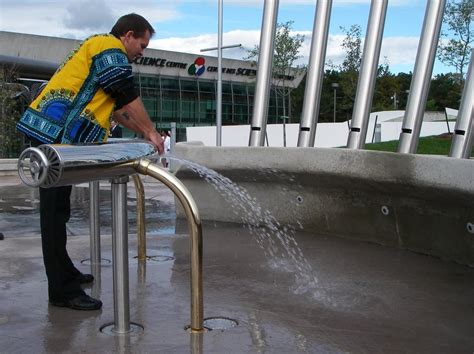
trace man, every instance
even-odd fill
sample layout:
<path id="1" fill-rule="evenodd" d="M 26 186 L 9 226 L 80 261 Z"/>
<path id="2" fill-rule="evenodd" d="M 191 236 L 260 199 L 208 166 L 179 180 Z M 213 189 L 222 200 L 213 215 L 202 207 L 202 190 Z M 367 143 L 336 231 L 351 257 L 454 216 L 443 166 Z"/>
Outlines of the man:
<path id="1" fill-rule="evenodd" d="M 122 138 L 122 129 L 118 123 L 114 120 L 111 120 L 110 126 L 110 130 L 109 137 L 114 138 Z"/>
<path id="2" fill-rule="evenodd" d="M 140 99 L 134 89 L 131 63 L 133 59 L 142 55 L 155 31 L 146 19 L 136 14 L 129 14 L 120 18 L 114 26 L 109 34 L 91 36 L 69 55 L 39 95 L 31 104 L 17 125 L 17 129 L 27 135 L 35 146 L 45 143 L 61 143 L 104 142 L 107 138 L 111 116 L 122 125 L 142 135 L 157 147 L 159 154 L 163 153 L 163 142 L 161 137 L 156 131 Z M 87 295 L 80 285 L 94 281 L 92 274 L 82 274 L 73 264 L 66 250 L 66 224 L 70 216 L 70 200 L 71 186 L 51 188 L 40 188 L 40 216 L 43 256 L 48 282 L 49 303 L 54 306 L 66 307 L 79 310 L 96 310 L 101 308 L 102 302 Z"/>
<path id="3" fill-rule="evenodd" d="M 169 131 L 167 132 L 163 130 L 161 133 L 160 133 L 164 142 L 164 155 L 169 155 L 170 151 L 171 141 L 170 137 L 170 133 Z M 163 166 L 166 168 L 169 166 L 169 159 L 165 157 L 163 157 L 161 160 Z"/>

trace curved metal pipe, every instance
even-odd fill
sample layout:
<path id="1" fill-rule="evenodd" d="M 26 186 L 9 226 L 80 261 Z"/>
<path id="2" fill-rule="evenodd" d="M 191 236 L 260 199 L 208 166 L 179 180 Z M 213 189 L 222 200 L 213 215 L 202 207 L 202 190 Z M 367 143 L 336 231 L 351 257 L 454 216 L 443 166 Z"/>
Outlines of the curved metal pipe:
<path id="1" fill-rule="evenodd" d="M 191 332 L 202 332 L 204 328 L 203 325 L 203 291 L 202 268 L 202 226 L 197 206 L 190 193 L 183 183 L 172 174 L 146 159 L 135 160 L 134 166 L 137 172 L 150 176 L 158 180 L 167 186 L 173 192 L 180 202 L 185 212 L 190 232 L 191 273 Z"/>
<path id="2" fill-rule="evenodd" d="M 137 209 L 136 213 L 137 235 L 137 255 L 139 261 L 146 261 L 146 233 L 145 210 L 145 196 L 144 188 L 143 184 L 139 175 L 135 174 L 132 176 L 135 187 L 136 195 L 136 199 Z"/>

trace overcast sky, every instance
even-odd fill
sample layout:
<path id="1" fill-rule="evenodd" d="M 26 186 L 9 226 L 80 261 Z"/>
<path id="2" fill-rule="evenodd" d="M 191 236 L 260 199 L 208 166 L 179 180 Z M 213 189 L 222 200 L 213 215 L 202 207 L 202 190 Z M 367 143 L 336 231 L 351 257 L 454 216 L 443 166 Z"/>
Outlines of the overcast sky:
<path id="1" fill-rule="evenodd" d="M 108 32 L 118 17 L 131 12 L 141 14 L 153 24 L 157 32 L 150 44 L 152 48 L 200 54 L 200 49 L 217 46 L 217 0 L 208 1 L 190 0 L 142 0 L 138 1 L 108 0 L 70 0 L 66 1 L 48 0 L 44 1 L 32 0 L 0 0 L 0 30 L 16 32 L 82 39 L 93 33 Z M 381 62 L 387 62 L 392 72 L 409 72 L 413 69 L 427 1 L 417 0 L 389 0 L 381 57 Z M 263 0 L 224 0 L 224 45 L 242 44 L 244 48 L 224 50 L 224 57 L 241 59 L 246 56 L 245 48 L 251 48 L 258 43 L 263 11 Z M 354 24 L 360 25 L 365 36 L 370 4 L 370 0 L 334 0 L 333 3 L 327 59 L 338 65 L 344 56 L 341 44 L 344 35 L 340 27 L 348 28 Z M 294 21 L 293 28 L 296 33 L 305 35 L 305 41 L 301 50 L 300 64 L 307 64 L 315 11 L 315 0 L 280 0 L 278 22 Z M 446 68 L 436 60 L 434 73 L 454 71 L 454 68 Z"/>

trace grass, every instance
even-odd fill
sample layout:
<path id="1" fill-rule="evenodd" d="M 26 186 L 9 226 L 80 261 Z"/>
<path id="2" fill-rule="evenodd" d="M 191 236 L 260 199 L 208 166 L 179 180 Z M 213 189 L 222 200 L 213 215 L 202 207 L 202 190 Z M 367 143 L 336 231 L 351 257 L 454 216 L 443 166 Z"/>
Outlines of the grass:
<path id="1" fill-rule="evenodd" d="M 418 154 L 428 154 L 443 155 L 447 156 L 450 150 L 451 144 L 452 135 L 442 134 L 444 135 L 423 137 L 419 139 L 417 151 Z M 395 140 L 391 141 L 377 143 L 367 144 L 365 145 L 365 149 L 370 150 L 396 152 L 398 147 L 399 141 Z M 474 157 L 474 148 L 471 152 L 471 157 Z"/>

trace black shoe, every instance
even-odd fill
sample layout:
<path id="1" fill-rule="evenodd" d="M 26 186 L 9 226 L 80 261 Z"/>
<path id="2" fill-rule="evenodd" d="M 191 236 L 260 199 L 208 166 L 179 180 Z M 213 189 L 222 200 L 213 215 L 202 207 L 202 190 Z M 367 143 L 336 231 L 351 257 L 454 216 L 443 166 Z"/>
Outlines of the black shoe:
<path id="1" fill-rule="evenodd" d="M 93 282 L 94 280 L 94 278 L 92 274 L 85 274 L 81 273 L 77 276 L 77 280 L 78 279 L 80 284 L 84 284 Z"/>
<path id="2" fill-rule="evenodd" d="M 58 301 L 50 300 L 49 303 L 54 306 L 61 307 L 66 307 L 77 310 L 99 310 L 102 306 L 102 302 L 89 296 L 85 294 L 79 296 L 72 299 L 67 299 L 62 301 Z"/>

